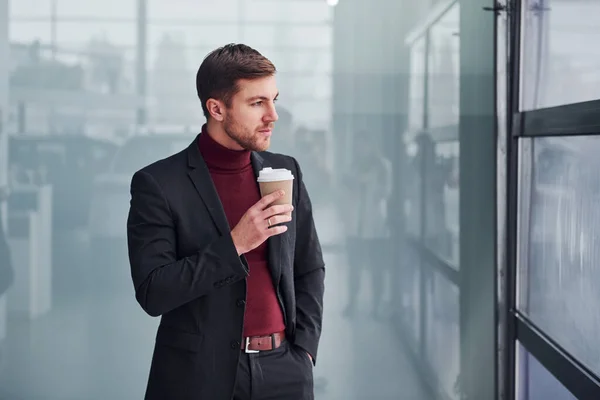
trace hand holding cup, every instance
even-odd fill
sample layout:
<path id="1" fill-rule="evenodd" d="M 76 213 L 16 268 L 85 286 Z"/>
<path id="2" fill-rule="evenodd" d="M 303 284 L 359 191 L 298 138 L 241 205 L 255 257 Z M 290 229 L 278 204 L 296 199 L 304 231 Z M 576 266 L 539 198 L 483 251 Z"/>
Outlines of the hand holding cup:
<path id="1" fill-rule="evenodd" d="M 265 196 L 248 210 L 242 217 L 238 223 L 231 232 L 233 242 L 239 255 L 247 253 L 256 248 L 266 241 L 269 237 L 281 234 L 287 231 L 287 226 L 279 224 L 291 221 L 291 212 L 294 207 L 290 204 L 273 204 L 286 196 L 282 190 L 278 190 Z"/>

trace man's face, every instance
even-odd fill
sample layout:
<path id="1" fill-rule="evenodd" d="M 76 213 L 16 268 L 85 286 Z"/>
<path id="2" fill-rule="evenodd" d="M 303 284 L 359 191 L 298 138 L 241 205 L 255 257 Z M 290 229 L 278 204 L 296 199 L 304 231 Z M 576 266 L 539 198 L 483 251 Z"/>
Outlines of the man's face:
<path id="1" fill-rule="evenodd" d="M 254 151 L 266 151 L 270 145 L 270 140 L 274 124 L 278 117 L 275 107 L 275 102 L 278 96 L 278 91 L 275 76 L 250 80 L 242 80 L 238 82 L 239 91 L 232 97 L 231 102 L 224 115 L 223 126 L 225 131 L 229 137 L 244 149 Z"/>

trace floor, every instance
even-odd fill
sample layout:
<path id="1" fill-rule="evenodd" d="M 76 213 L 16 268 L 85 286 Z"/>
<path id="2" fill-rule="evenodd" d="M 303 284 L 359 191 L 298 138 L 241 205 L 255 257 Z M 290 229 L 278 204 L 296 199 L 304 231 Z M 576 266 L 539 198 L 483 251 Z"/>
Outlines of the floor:
<path id="1" fill-rule="evenodd" d="M 61 270 L 55 285 L 57 295 L 50 313 L 34 321 L 27 321 L 12 317 L 8 324 L 8 337 L 3 349 L 0 373 L 0 399 L 13 400 L 121 400 L 142 399 L 144 391 L 158 319 L 149 317 L 140 309 L 127 285 L 108 291 L 99 286 L 93 290 L 80 290 L 76 279 L 67 278 L 77 275 L 85 261 L 85 240 L 79 235 L 57 239 L 59 261 L 55 263 Z M 359 305 L 365 305 L 353 319 L 343 318 L 342 313 L 346 297 L 346 272 L 344 255 L 339 250 L 340 239 L 335 216 L 331 210 L 324 209 L 316 212 L 317 225 L 325 248 L 338 249 L 326 252 L 327 270 L 324 327 L 318 363 L 315 371 L 317 400 L 428 400 L 390 320 L 370 318 L 366 310 L 370 294 L 368 290 L 361 294 Z M 127 280 L 127 267 L 124 263 L 122 278 Z"/>

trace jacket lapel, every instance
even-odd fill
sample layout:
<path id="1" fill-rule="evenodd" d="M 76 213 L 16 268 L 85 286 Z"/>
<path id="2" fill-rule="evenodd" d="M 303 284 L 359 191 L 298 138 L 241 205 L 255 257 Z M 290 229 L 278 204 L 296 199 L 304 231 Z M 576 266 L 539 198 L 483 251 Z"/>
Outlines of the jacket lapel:
<path id="1" fill-rule="evenodd" d="M 188 174 L 192 182 L 203 201 L 214 223 L 222 235 L 231 231 L 221 202 L 211 177 L 207 166 L 200 152 L 198 145 L 198 136 L 190 145 L 187 149 L 189 169 Z M 278 286 L 281 275 L 282 249 L 282 235 L 277 235 L 267 239 L 268 259 L 268 265 L 274 283 Z M 259 154 L 252 151 L 251 160 L 255 177 L 257 178 L 262 168 L 272 166 Z"/>
<path id="2" fill-rule="evenodd" d="M 268 265 L 274 284 L 275 282 L 276 287 L 279 283 L 281 275 L 282 249 L 282 235 L 276 235 L 267 239 L 268 259 Z M 258 178 L 259 172 L 262 168 L 271 166 L 261 155 L 255 152 L 252 152 L 251 157 L 252 165 L 256 179 Z"/>
<path id="3" fill-rule="evenodd" d="M 192 182 L 206 206 L 213 221 L 221 234 L 222 235 L 230 231 L 230 228 L 221 202 L 211 177 L 207 166 L 200 152 L 198 145 L 198 136 L 188 148 L 188 164 L 190 168 L 188 174 Z"/>

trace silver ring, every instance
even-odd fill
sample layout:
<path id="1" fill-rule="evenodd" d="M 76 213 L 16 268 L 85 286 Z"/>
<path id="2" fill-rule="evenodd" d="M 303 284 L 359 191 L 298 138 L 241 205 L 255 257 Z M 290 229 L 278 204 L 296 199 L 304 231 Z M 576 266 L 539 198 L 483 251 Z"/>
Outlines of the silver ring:
<path id="1" fill-rule="evenodd" d="M 270 218 L 267 219 L 268 225 L 269 229 L 272 225 L 270 219 Z"/>

